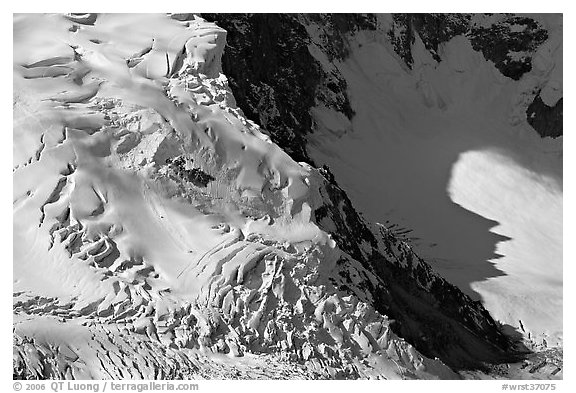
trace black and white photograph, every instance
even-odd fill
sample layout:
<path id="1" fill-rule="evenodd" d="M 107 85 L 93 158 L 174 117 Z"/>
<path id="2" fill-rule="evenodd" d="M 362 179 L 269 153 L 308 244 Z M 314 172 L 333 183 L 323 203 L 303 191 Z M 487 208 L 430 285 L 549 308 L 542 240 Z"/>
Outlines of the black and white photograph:
<path id="1" fill-rule="evenodd" d="M 200 3 L 177 3 L 176 12 L 148 12 L 133 6 L 130 12 L 14 12 L 12 16 L 12 250 L 12 319 L 11 326 L 13 389 L 29 390 L 33 379 L 54 391 L 133 391 L 140 381 L 153 390 L 172 380 L 174 390 L 219 391 L 202 382 L 212 380 L 253 380 L 498 380 L 486 391 L 559 390 L 564 378 L 563 219 L 563 10 L 523 14 L 521 6 L 499 13 L 433 12 L 302 12 L 203 12 Z M 107 9 L 96 2 L 73 5 L 66 11 Z M 392 386 L 383 382 L 368 389 L 382 391 Z"/>

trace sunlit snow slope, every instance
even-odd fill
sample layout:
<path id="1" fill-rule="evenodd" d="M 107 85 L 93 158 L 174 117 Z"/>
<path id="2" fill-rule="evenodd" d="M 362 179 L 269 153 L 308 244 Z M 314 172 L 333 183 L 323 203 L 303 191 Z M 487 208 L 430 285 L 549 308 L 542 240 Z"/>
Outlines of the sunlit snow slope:
<path id="1" fill-rule="evenodd" d="M 349 34 L 350 55 L 342 61 L 330 61 L 322 55 L 320 29 L 308 28 L 313 40 L 309 50 L 328 70 L 336 68 L 346 81 L 354 115 L 351 121 L 333 110 L 318 105 L 312 112 L 320 130 L 309 137 L 308 151 L 316 163 L 327 164 L 357 207 L 371 220 L 411 230 L 404 235 L 413 238 L 417 250 L 444 276 L 474 298 L 481 299 L 495 318 L 515 328 L 540 347 L 562 345 L 562 139 L 541 138 L 525 121 L 526 101 L 537 89 L 551 107 L 562 97 L 562 16 L 549 15 L 536 18 L 548 31 L 548 38 L 533 56 L 532 70 L 517 81 L 504 76 L 472 46 L 468 37 L 459 34 L 438 48 L 439 62 L 434 59 L 417 35 L 412 49 L 413 67 L 409 70 L 395 52 L 384 32 L 392 21 L 390 16 L 380 16 L 378 31 Z"/>
<path id="2" fill-rule="evenodd" d="M 372 294 L 366 289 L 379 283 L 372 273 L 337 247 L 332 237 L 313 222 L 310 212 L 325 204 L 326 181 L 320 171 L 292 160 L 237 108 L 219 67 L 226 31 L 197 17 L 184 22 L 168 15 L 29 15 L 14 15 L 13 227 L 14 231 L 14 376 L 20 378 L 319 378 L 323 377 L 452 378 L 459 377 L 439 360 L 427 358 L 391 331 L 391 321 L 372 307 Z M 408 262 L 438 287 L 449 285 L 418 263 L 409 248 L 390 236 L 384 238 L 398 250 L 388 252 L 402 270 Z M 494 323 L 482 309 L 454 291 L 467 324 L 497 334 Z M 346 274 L 351 289 L 343 293 L 339 280 Z M 473 335 L 468 326 L 462 334 Z"/>

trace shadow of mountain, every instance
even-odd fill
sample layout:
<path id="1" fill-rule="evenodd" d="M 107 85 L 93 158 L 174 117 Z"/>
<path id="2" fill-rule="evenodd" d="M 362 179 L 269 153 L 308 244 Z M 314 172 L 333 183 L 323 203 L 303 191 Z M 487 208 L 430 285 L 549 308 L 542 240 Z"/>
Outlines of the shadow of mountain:
<path id="1" fill-rule="evenodd" d="M 489 231 L 498 225 L 498 221 L 493 221 L 455 204 L 454 209 L 464 210 L 463 214 L 458 214 L 460 218 L 457 227 L 459 231 L 452 234 L 451 250 L 445 254 L 452 255 L 460 255 L 452 260 L 436 256 L 426 249 L 426 245 L 415 245 L 415 250 L 421 250 L 421 254 L 442 277 L 458 287 L 475 301 L 482 301 L 482 295 L 472 288 L 473 283 L 485 281 L 486 279 L 505 276 L 505 272 L 497 267 L 497 261 L 504 256 L 497 252 L 497 245 L 502 242 L 513 240 L 510 236 L 503 236 Z M 456 225 L 452 222 L 448 225 Z M 465 256 L 465 252 L 470 254 Z"/>
<path id="2" fill-rule="evenodd" d="M 481 147 L 472 141 L 461 139 L 451 140 L 451 135 L 439 138 L 426 138 L 421 141 L 394 142 L 395 135 L 388 137 L 382 135 L 383 141 L 376 137 L 366 140 L 356 140 L 354 134 L 343 143 L 327 133 L 326 129 L 324 134 L 318 133 L 309 138 L 311 155 L 315 161 L 329 166 L 339 184 L 347 193 L 355 206 L 368 221 L 384 223 L 388 221 L 410 231 L 412 240 L 408 239 L 418 254 L 432 265 L 435 270 L 450 282 L 456 285 L 474 300 L 481 300 L 481 296 L 472 288 L 472 284 L 505 275 L 503 271 L 497 268 L 495 261 L 501 257 L 496 250 L 498 243 L 512 240 L 508 237 L 491 232 L 499 223 L 468 210 L 454 203 L 447 191 L 453 167 L 462 153 Z M 362 110 L 358 110 L 357 116 L 362 116 Z"/>
<path id="3" fill-rule="evenodd" d="M 487 311 L 477 302 L 473 302 L 452 285 L 441 279 L 427 281 L 427 289 L 419 285 L 420 277 L 426 276 L 425 267 L 415 268 L 403 267 L 385 260 L 377 260 L 372 263 L 376 274 L 384 284 L 384 289 L 371 291 L 374 298 L 374 306 L 382 313 L 392 318 L 392 330 L 429 358 L 439 358 L 455 371 L 470 370 L 480 370 L 488 373 L 494 365 L 519 362 L 532 352 L 521 343 L 522 336 L 510 326 L 503 328 L 501 324 L 494 322 Z"/>
<path id="4" fill-rule="evenodd" d="M 508 336 L 512 341 L 515 350 L 520 358 L 524 358 L 534 352 L 526 346 L 524 340 L 524 335 L 516 328 L 508 324 L 502 324 L 501 327 L 502 332 Z"/>

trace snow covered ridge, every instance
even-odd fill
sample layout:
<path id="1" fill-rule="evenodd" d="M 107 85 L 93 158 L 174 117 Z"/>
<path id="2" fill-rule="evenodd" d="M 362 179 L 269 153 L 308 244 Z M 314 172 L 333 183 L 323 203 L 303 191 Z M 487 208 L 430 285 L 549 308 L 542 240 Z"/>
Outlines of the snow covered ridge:
<path id="1" fill-rule="evenodd" d="M 164 15 L 14 15 L 14 221 L 14 378 L 369 378 L 460 378 L 455 370 L 514 360 L 511 344 L 485 309 L 440 277 L 405 244 L 384 227 L 370 225 L 362 220 L 328 171 L 294 161 L 237 107 L 220 66 L 227 32 L 202 18 Z"/>

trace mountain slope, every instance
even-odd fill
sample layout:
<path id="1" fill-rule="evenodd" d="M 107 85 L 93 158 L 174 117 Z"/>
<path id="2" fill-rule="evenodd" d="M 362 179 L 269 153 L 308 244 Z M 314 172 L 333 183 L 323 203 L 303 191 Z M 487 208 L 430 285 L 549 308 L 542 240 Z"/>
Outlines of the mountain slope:
<path id="1" fill-rule="evenodd" d="M 388 228 L 364 222 L 329 171 L 295 161 L 239 109 L 220 67 L 227 31 L 198 17 L 177 15 L 37 15 L 14 15 L 14 220 L 14 378 L 184 378 L 461 378 L 454 370 L 479 368 L 519 358 L 511 343 L 485 309 L 437 274 Z"/>
<path id="2" fill-rule="evenodd" d="M 282 127 L 282 133 L 289 131 L 293 136 L 275 140 L 290 151 L 291 139 L 309 162 L 328 166 L 357 209 L 370 221 L 384 223 L 401 237 L 410 239 L 416 250 L 444 277 L 476 300 L 482 300 L 490 312 L 512 332 L 517 331 L 535 348 L 562 346 L 562 137 L 562 118 L 562 19 L 560 15 L 465 14 L 321 15 L 279 15 L 275 24 L 292 25 L 289 37 L 268 30 L 270 16 L 258 15 L 205 15 L 227 29 L 230 49 L 224 53 L 223 66 L 239 104 L 270 125 L 273 139 L 278 118 L 308 119 L 309 127 Z M 305 98 L 296 105 L 284 99 L 286 86 L 299 85 L 305 73 L 292 72 L 294 62 L 302 70 L 314 70 L 316 83 L 306 89 Z M 268 60 L 268 78 L 250 70 L 262 57 Z M 272 100 L 255 100 L 252 92 L 265 88 Z M 265 32 L 269 45 L 260 51 L 255 39 Z M 303 54 L 288 58 L 286 48 L 298 48 Z M 232 66 L 238 63 L 244 64 L 241 72 Z"/>

